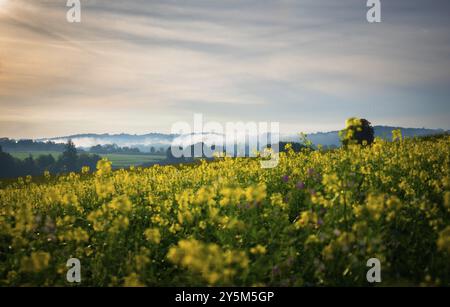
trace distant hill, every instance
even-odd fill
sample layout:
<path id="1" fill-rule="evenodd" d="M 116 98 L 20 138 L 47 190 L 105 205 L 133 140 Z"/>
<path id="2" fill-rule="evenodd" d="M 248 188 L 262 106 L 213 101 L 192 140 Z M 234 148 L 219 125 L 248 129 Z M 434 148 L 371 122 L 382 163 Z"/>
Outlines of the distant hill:
<path id="1" fill-rule="evenodd" d="M 126 147 L 137 148 L 144 152 L 149 152 L 152 146 L 156 149 L 167 148 L 177 136 L 172 134 L 152 133 L 142 135 L 130 134 L 126 134 L 80 134 L 37 140 L 45 142 L 49 141 L 57 143 L 66 143 L 68 139 L 71 139 L 77 147 L 88 148 L 98 145 L 103 145 L 114 144 L 120 147 Z"/>
<path id="2" fill-rule="evenodd" d="M 167 149 L 174 140 L 183 139 L 185 136 L 173 134 L 153 133 L 143 135 L 123 134 L 81 134 L 37 140 L 45 142 L 49 141 L 57 143 L 65 143 L 69 138 L 73 141 L 77 147 L 88 148 L 97 145 L 115 144 L 121 147 L 139 148 L 142 152 L 149 152 L 151 147 L 157 149 Z M 407 128 L 388 126 L 374 126 L 375 135 L 383 138 L 390 139 L 392 134 L 392 130 L 400 129 L 404 137 L 424 136 L 444 133 L 447 131 L 440 129 L 412 128 Z M 315 145 L 320 144 L 326 146 L 340 146 L 339 135 L 339 131 L 333 131 L 329 132 L 321 132 L 309 134 L 308 138 Z M 299 136 L 293 134 L 289 135 L 281 135 L 280 140 L 286 142 L 299 142 Z M 204 133 L 205 141 L 207 144 L 209 139 L 214 139 L 218 135 L 208 134 Z M 195 142 L 200 141 L 200 135 L 195 135 Z"/>

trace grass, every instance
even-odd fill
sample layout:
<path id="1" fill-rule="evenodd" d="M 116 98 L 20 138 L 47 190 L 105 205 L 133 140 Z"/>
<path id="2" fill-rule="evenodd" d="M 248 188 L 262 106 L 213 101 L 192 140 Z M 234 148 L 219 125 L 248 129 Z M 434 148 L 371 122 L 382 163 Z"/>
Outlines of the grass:
<path id="1" fill-rule="evenodd" d="M 100 156 L 108 158 L 112 163 L 113 168 L 123 168 L 128 167 L 132 165 L 136 166 L 147 163 L 164 161 L 166 157 L 162 155 L 141 155 L 119 154 L 106 154 Z"/>
<path id="2" fill-rule="evenodd" d="M 12 156 L 18 159 L 23 160 L 29 157 L 30 155 L 35 159 L 42 155 L 52 155 L 56 160 L 60 154 L 61 156 L 61 152 L 55 151 L 19 151 L 17 152 L 9 152 Z"/>
<path id="3" fill-rule="evenodd" d="M 159 162 L 165 160 L 165 155 L 147 155 L 117 154 L 105 154 L 100 156 L 108 158 L 112 163 L 113 168 L 124 168 L 128 167 L 132 165 L 137 166 L 154 162 Z M 51 154 L 56 160 L 61 154 L 61 152 L 53 151 L 20 151 L 18 152 L 9 152 L 14 157 L 23 160 L 31 155 L 35 159 L 42 155 L 46 155 Z"/>

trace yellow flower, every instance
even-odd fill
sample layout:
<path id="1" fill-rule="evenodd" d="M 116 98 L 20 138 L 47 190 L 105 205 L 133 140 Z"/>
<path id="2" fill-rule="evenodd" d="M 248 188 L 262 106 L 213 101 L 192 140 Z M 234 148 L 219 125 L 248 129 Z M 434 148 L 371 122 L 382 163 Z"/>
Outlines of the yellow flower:
<path id="1" fill-rule="evenodd" d="M 107 158 L 103 158 L 97 162 L 97 173 L 95 173 L 99 176 L 103 176 L 108 175 L 111 173 L 112 168 L 112 164 Z"/>
<path id="2" fill-rule="evenodd" d="M 62 198 L 62 200 L 61 200 L 64 205 L 77 205 L 78 203 L 78 197 L 74 194 L 65 194 Z"/>
<path id="3" fill-rule="evenodd" d="M 367 209 L 371 217 L 375 220 L 380 220 L 381 216 L 384 211 L 384 195 L 369 195 L 366 205 L 366 209 Z"/>
<path id="4" fill-rule="evenodd" d="M 150 263 L 150 259 L 148 255 L 149 255 L 149 251 L 147 248 L 143 247 L 140 249 L 140 253 L 135 256 L 135 260 L 136 268 L 140 271 L 144 270 L 146 266 L 146 265 Z"/>
<path id="5" fill-rule="evenodd" d="M 84 286 L 185 285 L 216 286 L 285 285 L 315 284 L 320 285 L 367 285 L 365 279 L 354 275 L 368 258 L 375 257 L 388 266 L 389 253 L 407 259 L 404 271 L 386 270 L 383 278 L 387 282 L 400 279 L 410 283 L 410 276 L 425 276 L 424 285 L 446 285 L 450 279 L 439 270 L 439 265 L 447 262 L 450 251 L 450 227 L 447 222 L 450 211 L 450 166 L 449 161 L 450 135 L 421 138 L 404 138 L 394 133 L 394 142 L 377 138 L 374 144 L 365 146 L 343 146 L 337 149 L 307 150 L 280 154 L 277 169 L 261 169 L 259 157 L 253 159 L 224 157 L 214 161 L 113 171 L 110 161 L 100 160 L 96 173 L 91 174 L 84 167 L 81 174 L 58 175 L 46 180 L 27 178 L 3 181 L 0 185 L 0 254 L 0 286 L 54 286 L 64 283 L 67 258 L 78 257 L 90 274 L 83 282 Z M 404 246 L 419 251 L 434 244 L 437 250 L 426 274 L 420 265 L 422 261 L 420 253 L 405 253 Z M 349 120 L 349 135 L 358 133 L 358 119 Z M 291 184 L 284 184 L 279 179 L 287 173 Z M 296 259 L 302 260 L 302 267 L 295 266 Z M 388 238 L 395 238 L 393 244 L 385 244 Z M 405 235 L 397 235 L 399 228 Z"/>
<path id="6" fill-rule="evenodd" d="M 109 231 L 112 233 L 118 233 L 122 230 L 126 229 L 129 225 L 129 221 L 128 217 L 124 216 L 120 216 L 116 218 L 115 218 L 112 223 L 112 226 Z"/>
<path id="7" fill-rule="evenodd" d="M 89 236 L 88 232 L 81 228 L 82 227 L 76 227 L 78 228 L 74 229 L 73 234 L 74 240 L 79 243 L 81 242 L 85 242 L 89 241 Z"/>
<path id="8" fill-rule="evenodd" d="M 265 249 L 267 248 L 259 244 L 254 247 L 253 246 L 250 250 L 250 253 L 257 255 L 255 254 L 262 254 L 260 255 L 266 254 L 267 250 Z"/>
<path id="9" fill-rule="evenodd" d="M 124 278 L 124 287 L 143 287 L 145 286 L 140 280 L 139 276 L 135 273 L 131 273 L 131 274 Z"/>
<path id="10" fill-rule="evenodd" d="M 203 230 L 206 229 L 207 225 L 208 224 L 204 221 L 200 221 L 199 224 L 199 228 Z"/>
<path id="11" fill-rule="evenodd" d="M 39 272 L 43 270 L 48 267 L 50 259 L 51 258 L 49 253 L 45 252 L 32 252 L 30 257 L 26 256 L 22 258 L 21 263 L 21 267 L 22 271 L 27 272 Z"/>
<path id="12" fill-rule="evenodd" d="M 447 209 L 450 213 L 450 193 L 448 190 L 446 193 L 445 191 L 444 198 L 444 207 L 447 208 Z"/>
<path id="13" fill-rule="evenodd" d="M 113 199 L 109 206 L 109 207 L 122 213 L 127 213 L 131 211 L 132 209 L 132 204 L 128 197 L 126 195 L 122 195 Z"/>
<path id="14" fill-rule="evenodd" d="M 357 127 L 362 125 L 361 120 L 361 119 L 354 117 L 350 118 L 349 117 L 346 121 L 346 128 L 353 127 Z"/>
<path id="15" fill-rule="evenodd" d="M 437 242 L 438 249 L 442 251 L 445 251 L 450 254 L 450 226 L 447 226 L 444 230 L 439 233 L 439 236 Z"/>
<path id="16" fill-rule="evenodd" d="M 95 185 L 97 195 L 101 198 L 106 198 L 113 194 L 115 192 L 115 188 L 113 182 L 109 180 L 96 180 Z"/>
<path id="17" fill-rule="evenodd" d="M 316 225 L 318 222 L 318 217 L 316 213 L 311 211 L 305 211 L 301 213 L 300 216 L 295 223 L 295 227 L 298 229 L 309 226 L 314 225 Z"/>
<path id="18" fill-rule="evenodd" d="M 156 244 L 159 244 L 161 240 L 161 237 L 159 229 L 155 228 L 148 228 L 144 233 L 145 236 L 147 240 Z"/>
<path id="19" fill-rule="evenodd" d="M 309 235 L 305 242 L 305 245 L 311 245 L 317 243 L 321 242 L 320 241 L 317 235 L 313 234 L 311 235 Z"/>
<path id="20" fill-rule="evenodd" d="M 264 184 L 260 184 L 260 185 L 248 187 L 245 191 L 245 195 L 248 202 L 259 202 L 263 201 L 266 197 L 266 187 Z"/>
<path id="21" fill-rule="evenodd" d="M 327 260 L 330 260 L 334 258 L 333 248 L 331 244 L 327 244 L 323 249 L 322 252 L 323 257 Z"/>
<path id="22" fill-rule="evenodd" d="M 179 265 L 196 274 L 200 274 L 209 285 L 226 284 L 241 270 L 248 268 L 248 256 L 243 252 L 228 250 L 224 250 L 216 244 L 208 244 L 192 239 L 187 240 L 180 240 L 177 245 L 170 248 L 167 255 L 167 259 L 171 262 Z"/>
<path id="23" fill-rule="evenodd" d="M 395 141 L 402 141 L 402 133 L 400 129 L 397 129 L 392 131 L 392 140 Z"/>

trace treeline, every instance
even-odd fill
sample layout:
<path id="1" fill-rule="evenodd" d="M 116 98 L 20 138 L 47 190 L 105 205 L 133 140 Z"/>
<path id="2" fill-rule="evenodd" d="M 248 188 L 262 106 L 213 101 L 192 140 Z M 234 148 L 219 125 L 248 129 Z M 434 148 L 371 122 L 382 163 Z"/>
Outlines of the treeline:
<path id="1" fill-rule="evenodd" d="M 0 138 L 0 145 L 3 149 L 4 152 L 11 152 L 44 151 L 62 152 L 66 149 L 66 144 L 61 143 L 57 143 L 50 141 L 44 142 L 31 140 L 31 139 L 20 140 L 16 140 L 7 138 Z M 153 147 L 150 148 L 150 152 L 146 153 L 142 152 L 139 148 L 126 147 L 121 147 L 115 144 L 106 144 L 104 145 L 96 145 L 89 148 L 85 150 L 81 148 L 77 148 L 78 152 L 88 152 L 98 154 L 131 154 L 135 155 L 140 154 L 156 154 L 157 150 Z"/>
<path id="2" fill-rule="evenodd" d="M 121 147 L 115 144 L 107 144 L 103 145 L 99 145 L 93 146 L 89 148 L 89 152 L 93 153 L 102 154 L 119 154 L 142 155 L 165 155 L 165 148 L 162 147 L 158 149 L 153 146 L 147 147 L 141 145 L 141 148 L 135 147 L 129 147 L 127 146 Z"/>
<path id="3" fill-rule="evenodd" d="M 88 166 L 91 170 L 95 169 L 97 163 L 101 158 L 100 156 L 86 153 L 79 154 L 73 143 L 70 141 L 64 145 L 64 150 L 60 156 L 56 159 L 51 155 L 42 155 L 34 159 L 31 155 L 23 160 L 18 159 L 3 151 L 2 147 L 0 145 L 0 178 L 12 178 L 30 175 L 33 176 L 41 176 L 46 170 L 52 174 L 75 172 L 80 172 L 83 166 Z"/>
<path id="4" fill-rule="evenodd" d="M 42 142 L 31 140 L 15 140 L 7 138 L 0 138 L 0 146 L 3 150 L 7 152 L 26 151 L 52 151 L 63 152 L 65 149 L 65 144 L 55 143 L 50 141 L 46 142 Z"/>
<path id="5" fill-rule="evenodd" d="M 88 150 L 92 153 L 101 154 L 109 154 L 113 153 L 122 154 L 143 154 L 138 148 L 124 147 L 119 147 L 118 145 L 114 144 L 107 144 L 105 145 L 99 145 L 93 146 Z"/>

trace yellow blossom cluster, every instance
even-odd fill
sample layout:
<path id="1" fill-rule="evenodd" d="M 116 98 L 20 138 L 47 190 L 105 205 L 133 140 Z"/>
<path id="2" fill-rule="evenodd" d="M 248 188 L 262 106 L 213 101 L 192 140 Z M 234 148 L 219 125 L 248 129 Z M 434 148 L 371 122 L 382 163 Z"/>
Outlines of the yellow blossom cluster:
<path id="1" fill-rule="evenodd" d="M 181 266 L 191 272 L 200 274 L 209 285 L 225 285 L 230 283 L 235 275 L 248 268 L 249 262 L 246 253 L 242 251 L 224 250 L 218 245 L 213 243 L 207 244 L 198 241 L 194 239 L 180 240 L 177 245 L 169 249 L 167 257 L 170 261 Z"/>
<path id="2" fill-rule="evenodd" d="M 185 285 L 191 286 L 224 285 L 241 286 L 366 285 L 367 259 L 378 258 L 382 262 L 384 283 L 398 284 L 398 280 L 415 285 L 450 285 L 450 136 L 446 135 L 414 139 L 401 137 L 401 132 L 394 132 L 392 142 L 377 137 L 371 146 L 346 146 L 335 149 L 314 149 L 307 147 L 296 153 L 291 146 L 279 154 L 279 166 L 271 169 L 261 168 L 261 157 L 245 158 L 217 157 L 214 162 L 198 161 L 192 164 L 143 167 L 113 171 L 111 163 L 106 159 L 99 161 L 96 172 L 91 175 L 86 167 L 78 174 L 51 176 L 47 173 L 40 178 L 22 178 L 2 184 L 0 190 L 0 286 L 42 285 L 68 286 L 65 276 L 67 259 L 76 258 L 81 260 L 83 286 L 162 286 Z M 358 127 L 353 118 L 347 125 Z"/>

